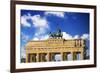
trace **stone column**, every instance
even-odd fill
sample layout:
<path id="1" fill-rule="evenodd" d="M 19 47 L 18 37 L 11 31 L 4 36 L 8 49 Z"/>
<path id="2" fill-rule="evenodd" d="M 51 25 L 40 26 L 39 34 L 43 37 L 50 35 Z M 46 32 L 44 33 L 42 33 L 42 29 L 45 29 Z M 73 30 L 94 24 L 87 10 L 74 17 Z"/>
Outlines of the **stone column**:
<path id="1" fill-rule="evenodd" d="M 83 58 L 84 54 L 83 56 L 83 52 L 84 51 L 80 52 L 80 56 L 81 56 L 80 60 L 83 60 L 84 56 Z"/>
<path id="2" fill-rule="evenodd" d="M 52 61 L 52 53 L 50 53 L 50 61 Z"/>
<path id="3" fill-rule="evenodd" d="M 62 61 L 64 61 L 64 55 L 62 51 L 61 53 Z"/>
<path id="4" fill-rule="evenodd" d="M 67 60 L 67 56 L 68 54 L 67 53 L 63 53 L 63 61 L 66 61 Z"/>
<path id="5" fill-rule="evenodd" d="M 53 58 L 54 54 L 52 53 L 50 53 L 50 61 L 53 61 Z"/>
<path id="6" fill-rule="evenodd" d="M 39 62 L 39 53 L 37 53 L 36 56 L 36 62 Z"/>
<path id="7" fill-rule="evenodd" d="M 46 62 L 46 53 L 44 53 L 43 52 L 42 57 L 43 62 Z"/>
<path id="8" fill-rule="evenodd" d="M 28 54 L 26 52 L 26 63 L 28 63 Z"/>
<path id="9" fill-rule="evenodd" d="M 73 52 L 71 52 L 72 59 L 73 61 Z"/>
<path id="10" fill-rule="evenodd" d="M 39 56 L 40 60 L 39 62 L 42 62 L 42 55 L 41 52 Z"/>
<path id="11" fill-rule="evenodd" d="M 44 52 L 43 54 L 42 52 L 40 55 L 40 62 L 44 62 L 45 56 Z"/>
<path id="12" fill-rule="evenodd" d="M 47 62 L 51 61 L 50 60 L 50 55 L 51 54 L 47 53 Z"/>

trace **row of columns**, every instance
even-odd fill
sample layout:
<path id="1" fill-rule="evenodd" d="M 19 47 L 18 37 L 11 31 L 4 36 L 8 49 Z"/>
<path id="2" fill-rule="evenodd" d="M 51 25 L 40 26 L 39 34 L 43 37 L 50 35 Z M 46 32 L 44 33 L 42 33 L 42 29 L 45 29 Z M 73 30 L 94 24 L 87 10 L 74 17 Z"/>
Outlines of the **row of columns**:
<path id="1" fill-rule="evenodd" d="M 54 57 L 56 54 L 60 54 L 61 55 L 62 61 L 66 61 L 67 59 L 67 55 L 69 54 L 73 55 L 71 56 L 72 60 L 75 60 L 75 57 L 76 53 L 80 53 L 80 58 L 82 61 L 83 57 L 83 53 L 81 52 L 62 52 L 60 53 L 35 53 L 27 54 L 26 61 L 27 62 L 45 62 L 54 61 Z"/>

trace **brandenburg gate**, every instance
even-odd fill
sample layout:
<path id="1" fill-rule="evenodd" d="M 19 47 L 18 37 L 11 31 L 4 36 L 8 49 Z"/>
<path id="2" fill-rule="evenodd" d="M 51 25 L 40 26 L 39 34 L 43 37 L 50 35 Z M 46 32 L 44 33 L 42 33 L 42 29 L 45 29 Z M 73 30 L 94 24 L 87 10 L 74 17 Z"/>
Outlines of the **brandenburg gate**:
<path id="1" fill-rule="evenodd" d="M 50 37 L 46 40 L 30 41 L 27 43 L 25 48 L 26 50 L 26 63 L 35 62 L 47 62 L 58 61 L 62 61 L 77 60 L 83 60 L 84 58 L 84 52 L 85 44 L 85 40 L 81 39 L 73 39 L 67 40 L 61 37 L 63 36 L 61 32 L 61 30 L 59 30 L 55 33 L 50 33 Z"/>

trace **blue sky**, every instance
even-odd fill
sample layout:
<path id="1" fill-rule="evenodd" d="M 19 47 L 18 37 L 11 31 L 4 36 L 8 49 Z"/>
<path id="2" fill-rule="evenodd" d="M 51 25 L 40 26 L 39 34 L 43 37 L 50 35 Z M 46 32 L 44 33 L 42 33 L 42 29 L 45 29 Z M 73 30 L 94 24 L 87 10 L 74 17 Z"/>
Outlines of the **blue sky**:
<path id="1" fill-rule="evenodd" d="M 79 13 L 73 12 L 59 12 L 47 11 L 43 11 L 27 10 L 21 10 L 21 49 L 22 47 L 21 52 L 25 51 L 23 50 L 26 43 L 31 40 L 44 40 L 49 38 L 49 32 L 55 32 L 58 24 L 58 26 L 59 26 L 62 31 L 63 35 L 63 38 L 68 39 L 76 39 L 80 38 L 89 40 L 89 13 L 81 13 L 77 12 Z M 89 44 L 88 42 L 87 45 Z"/>

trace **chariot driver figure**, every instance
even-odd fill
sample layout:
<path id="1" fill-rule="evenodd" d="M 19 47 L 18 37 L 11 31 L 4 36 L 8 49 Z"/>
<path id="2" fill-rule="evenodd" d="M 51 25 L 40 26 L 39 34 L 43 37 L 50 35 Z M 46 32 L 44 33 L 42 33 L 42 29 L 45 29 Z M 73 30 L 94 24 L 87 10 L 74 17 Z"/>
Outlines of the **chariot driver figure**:
<path id="1" fill-rule="evenodd" d="M 63 37 L 63 35 L 61 30 L 57 25 L 57 31 L 52 33 L 50 31 L 49 36 L 51 38 L 58 38 L 58 39 Z"/>

